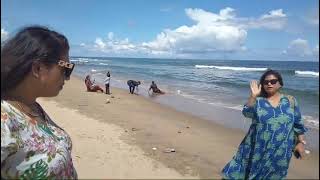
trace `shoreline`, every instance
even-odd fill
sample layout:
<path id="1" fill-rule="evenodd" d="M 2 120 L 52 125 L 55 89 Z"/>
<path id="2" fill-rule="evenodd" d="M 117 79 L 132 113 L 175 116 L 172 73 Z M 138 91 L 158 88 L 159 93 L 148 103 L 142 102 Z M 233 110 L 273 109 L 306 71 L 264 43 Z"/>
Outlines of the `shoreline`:
<path id="1" fill-rule="evenodd" d="M 209 104 L 205 102 L 201 102 L 191 98 L 187 98 L 184 96 L 180 96 L 180 94 L 175 94 L 171 92 L 167 92 L 164 96 L 162 95 L 150 96 L 147 92 L 149 86 L 142 81 L 142 85 L 139 86 L 139 95 L 147 99 L 159 104 L 173 108 L 177 111 L 186 113 L 221 125 L 227 128 L 235 129 L 240 130 L 244 133 L 247 132 L 251 124 L 251 119 L 246 118 L 243 116 L 241 111 L 244 105 L 237 105 L 237 108 L 234 107 L 232 108 L 212 103 L 213 104 Z M 308 143 L 306 146 L 307 149 L 312 151 L 319 152 L 319 129 L 315 128 L 308 127 L 305 120 L 304 122 L 308 130 L 306 134 L 306 139 Z M 111 89 L 115 88 L 119 88 L 123 90 L 127 90 L 127 85 L 123 78 L 117 79 L 113 78 L 112 85 Z M 100 76 L 96 76 L 96 82 L 102 87 L 104 87 L 103 81 Z M 75 73 L 75 77 L 80 78 L 80 79 L 85 78 Z"/>
<path id="2" fill-rule="evenodd" d="M 173 169 L 180 174 L 203 178 L 221 178 L 220 171 L 228 161 L 230 161 L 245 134 L 241 130 L 226 128 L 221 125 L 189 114 L 184 112 L 180 112 L 172 108 L 150 100 L 142 96 L 130 95 L 127 91 L 113 87 L 112 90 L 114 98 L 108 95 L 97 93 L 86 92 L 83 81 L 74 76 L 66 84 L 63 91 L 57 97 L 48 99 L 42 98 L 41 104 L 45 104 L 51 101 L 56 101 L 58 107 L 77 110 L 76 114 L 80 114 L 93 119 L 104 124 L 119 126 L 124 131 L 119 138 L 129 145 L 134 146 L 138 146 L 144 153 L 148 157 L 163 164 L 169 169 Z M 319 155 L 314 152 L 305 160 L 301 161 L 292 158 L 287 178 L 296 178 L 300 179 L 309 178 L 319 178 Z M 175 149 L 175 152 L 169 153 L 164 153 L 163 150 L 169 147 Z M 65 125 L 77 129 L 77 124 Z M 45 109 L 49 115 L 53 107 Z M 110 99 L 111 103 L 106 104 L 106 99 Z M 157 147 L 156 151 L 152 150 L 153 147 Z M 95 152 L 99 154 L 103 152 Z"/>

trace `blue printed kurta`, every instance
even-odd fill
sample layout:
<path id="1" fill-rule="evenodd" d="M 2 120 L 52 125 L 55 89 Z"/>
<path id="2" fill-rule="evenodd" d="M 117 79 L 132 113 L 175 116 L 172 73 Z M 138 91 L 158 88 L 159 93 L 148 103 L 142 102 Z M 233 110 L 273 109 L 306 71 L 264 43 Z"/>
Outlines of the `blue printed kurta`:
<path id="1" fill-rule="evenodd" d="M 222 173 L 223 177 L 229 179 L 282 179 L 286 177 L 289 164 L 292 155 L 292 151 L 294 148 L 294 136 L 298 134 L 303 134 L 306 130 L 303 124 L 300 111 L 296 100 L 294 97 L 287 95 L 281 95 L 280 101 L 277 107 L 273 107 L 267 100 L 266 98 L 258 97 L 253 107 L 244 106 L 242 112 L 245 117 L 252 119 L 252 123 L 247 134 L 241 143 L 236 154 L 230 162 L 223 168 Z"/>

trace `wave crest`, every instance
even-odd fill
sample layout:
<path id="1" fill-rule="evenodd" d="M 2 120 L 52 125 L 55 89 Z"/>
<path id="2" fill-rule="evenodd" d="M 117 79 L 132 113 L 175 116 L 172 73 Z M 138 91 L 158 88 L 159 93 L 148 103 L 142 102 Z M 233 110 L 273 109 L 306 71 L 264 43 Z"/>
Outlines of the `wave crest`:
<path id="1" fill-rule="evenodd" d="M 319 72 L 309 71 L 295 71 L 295 74 L 300 75 L 312 76 L 316 76 L 319 77 Z"/>
<path id="2" fill-rule="evenodd" d="M 224 66 L 220 66 L 204 65 L 195 65 L 195 68 L 200 69 L 209 69 L 207 68 L 211 69 L 213 68 L 223 70 L 227 70 L 242 71 L 265 71 L 269 68 L 254 68 L 244 67 L 240 67 Z"/>

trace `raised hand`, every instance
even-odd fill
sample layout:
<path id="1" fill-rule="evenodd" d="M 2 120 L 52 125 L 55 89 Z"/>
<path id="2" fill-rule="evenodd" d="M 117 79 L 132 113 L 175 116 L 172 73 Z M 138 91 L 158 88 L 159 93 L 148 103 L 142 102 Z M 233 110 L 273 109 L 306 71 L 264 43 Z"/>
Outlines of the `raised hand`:
<path id="1" fill-rule="evenodd" d="M 255 98 L 260 95 L 261 91 L 261 84 L 258 85 L 257 81 L 255 80 L 254 80 L 250 82 L 251 93 L 251 97 L 254 97 Z"/>

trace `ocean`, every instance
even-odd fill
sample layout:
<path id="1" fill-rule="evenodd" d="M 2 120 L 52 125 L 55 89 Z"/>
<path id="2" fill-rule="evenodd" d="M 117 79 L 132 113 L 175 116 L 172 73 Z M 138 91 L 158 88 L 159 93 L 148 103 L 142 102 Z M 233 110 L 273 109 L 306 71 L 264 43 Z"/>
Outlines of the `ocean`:
<path id="1" fill-rule="evenodd" d="M 319 62 L 274 61 L 246 60 L 211 60 L 189 59 L 159 59 L 137 58 L 92 57 L 71 57 L 71 61 L 77 63 L 74 73 L 84 78 L 86 74 L 91 73 L 96 81 L 103 84 L 103 80 L 107 71 L 111 72 L 111 92 L 113 87 L 123 88 L 127 89 L 126 81 L 130 79 L 139 80 L 143 83 L 138 89 L 138 93 L 144 96 L 149 97 L 158 102 L 175 108 L 180 111 L 188 112 L 192 114 L 206 119 L 215 121 L 228 127 L 246 130 L 250 126 L 250 122 L 242 117 L 241 111 L 250 93 L 249 82 L 252 80 L 258 80 L 265 70 L 269 68 L 278 71 L 283 76 L 284 86 L 281 91 L 286 94 L 293 95 L 299 103 L 305 124 L 309 130 L 307 135 L 311 142 L 311 148 L 319 149 Z M 167 93 L 166 95 L 158 96 L 149 96 L 148 91 L 151 81 L 155 81 L 159 88 Z"/>

